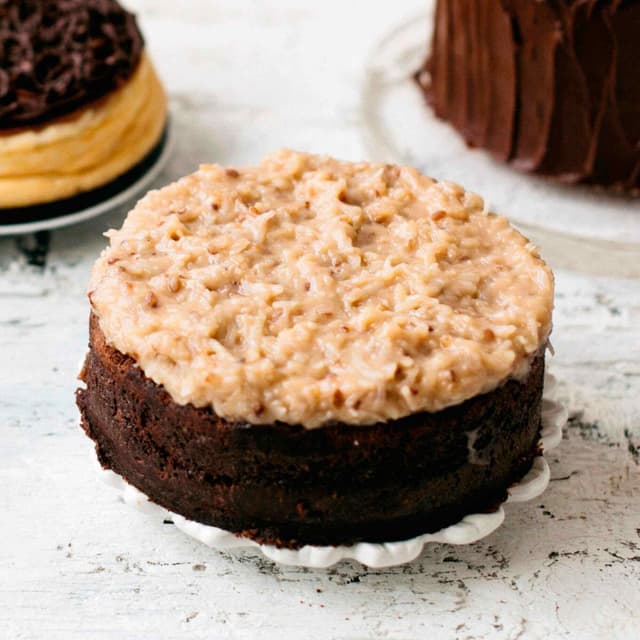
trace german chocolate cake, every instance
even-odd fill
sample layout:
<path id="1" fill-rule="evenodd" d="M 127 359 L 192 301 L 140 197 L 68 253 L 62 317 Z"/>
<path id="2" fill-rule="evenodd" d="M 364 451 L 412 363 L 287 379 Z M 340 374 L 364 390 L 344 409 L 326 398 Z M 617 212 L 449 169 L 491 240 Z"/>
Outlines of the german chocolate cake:
<path id="1" fill-rule="evenodd" d="M 73 199 L 100 189 L 97 200 L 110 195 L 104 189 L 133 170 L 151 154 L 161 141 L 166 122 L 166 108 L 164 91 L 144 50 L 144 43 L 134 17 L 113 0 L 1 0 L 0 5 L 0 223 L 17 222 L 70 211 L 79 204 L 92 204 L 86 199 L 77 203 Z"/>
<path id="2" fill-rule="evenodd" d="M 99 460 L 169 511 L 263 542 L 284 546 L 403 540 L 456 522 L 466 514 L 494 509 L 506 496 L 509 486 L 527 473 L 538 450 L 545 349 L 552 322 L 553 276 L 532 245 L 502 218 L 488 212 L 482 199 L 452 183 L 438 182 L 408 167 L 342 161 L 283 150 L 264 159 L 258 166 L 235 169 L 212 164 L 140 200 L 120 230 L 109 232 L 110 244 L 94 266 L 89 291 L 91 310 L 89 351 L 81 376 L 86 386 L 76 393 L 84 430 L 95 442 Z"/>
<path id="3" fill-rule="evenodd" d="M 488 149 L 495 157 L 523 170 L 539 173 L 569 183 L 583 182 L 632 191 L 640 190 L 640 75 L 637 68 L 640 58 L 640 0 L 437 0 L 431 53 L 419 79 L 436 114 L 453 125 L 471 146 Z"/>

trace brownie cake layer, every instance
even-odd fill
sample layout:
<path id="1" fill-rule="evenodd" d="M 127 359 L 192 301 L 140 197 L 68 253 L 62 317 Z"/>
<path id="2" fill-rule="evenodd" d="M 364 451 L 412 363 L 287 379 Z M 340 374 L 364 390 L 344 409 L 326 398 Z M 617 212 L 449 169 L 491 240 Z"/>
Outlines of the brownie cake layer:
<path id="1" fill-rule="evenodd" d="M 469 145 L 487 149 L 500 160 L 510 162 L 517 168 L 542 174 L 570 183 L 585 182 L 635 191 L 640 188 L 640 76 L 636 68 L 640 55 L 640 0 L 579 0 L 482 0 L 438 0 L 431 55 L 424 68 L 429 73 L 419 76 L 428 99 L 438 116 L 448 121 L 462 134 Z"/>
<path id="2" fill-rule="evenodd" d="M 508 487 L 526 473 L 538 451 L 544 366 L 544 348 L 537 353 L 524 380 L 509 380 L 491 392 L 435 413 L 419 413 L 397 420 L 370 425 L 344 425 L 336 423 L 313 429 L 280 423 L 257 425 L 223 420 L 210 409 L 176 404 L 164 389 L 147 378 L 134 360 L 107 345 L 95 315 L 91 316 L 90 348 L 81 377 L 87 387 L 76 392 L 84 430 L 95 442 L 99 460 L 160 505 L 191 520 L 229 530 L 261 542 L 293 547 L 303 544 L 348 544 L 360 541 L 395 541 L 434 531 L 455 522 L 466 514 L 492 510 L 506 497 Z"/>

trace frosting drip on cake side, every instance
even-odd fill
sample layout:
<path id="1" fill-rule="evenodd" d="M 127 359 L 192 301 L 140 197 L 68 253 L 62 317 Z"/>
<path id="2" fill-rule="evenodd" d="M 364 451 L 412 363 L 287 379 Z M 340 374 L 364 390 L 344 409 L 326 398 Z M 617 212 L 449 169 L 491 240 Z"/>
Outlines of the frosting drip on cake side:
<path id="1" fill-rule="evenodd" d="M 551 176 L 567 182 L 586 182 L 633 190 L 640 188 L 640 75 L 636 69 L 640 55 L 640 0 L 563 0 L 558 2 L 523 0 L 438 0 L 432 51 L 425 68 L 430 72 L 420 81 L 437 115 L 451 122 L 471 146 L 485 148 L 502 160 L 511 162 L 518 168 Z"/>
<path id="2" fill-rule="evenodd" d="M 164 386 L 177 403 L 212 407 L 221 418 L 259 423 L 286 422 L 312 428 L 334 421 L 358 424 L 390 420 L 421 411 L 436 411 L 497 387 L 509 377 L 522 375 L 550 332 L 554 278 L 533 247 L 501 217 L 486 213 L 483 199 L 449 183 L 436 182 L 411 168 L 367 163 L 356 164 L 284 150 L 268 157 L 258 166 L 237 170 L 211 165 L 159 191 L 151 192 L 130 212 L 121 230 L 109 232 L 110 244 L 94 267 L 88 295 L 108 343 L 133 357 L 149 378 Z"/>
<path id="3" fill-rule="evenodd" d="M 53 118 L 67 114 L 109 93 L 129 78 L 139 63 L 143 48 L 143 39 L 133 15 L 125 10 L 114 0 L 1 0 L 0 5 L 0 129 L 23 127 L 49 121 Z"/>

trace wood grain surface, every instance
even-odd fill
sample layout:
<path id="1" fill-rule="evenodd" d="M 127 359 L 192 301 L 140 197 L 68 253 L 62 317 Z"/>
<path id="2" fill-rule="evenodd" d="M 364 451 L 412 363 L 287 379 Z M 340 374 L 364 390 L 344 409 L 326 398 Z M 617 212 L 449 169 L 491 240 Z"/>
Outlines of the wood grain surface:
<path id="1" fill-rule="evenodd" d="M 572 416 L 562 444 L 550 457 L 553 480 L 545 496 L 528 504 L 508 505 L 506 522 L 497 532 L 479 543 L 463 547 L 431 545 L 420 559 L 405 567 L 375 571 L 348 562 L 323 571 L 276 567 L 253 552 L 219 553 L 195 543 L 174 528 L 126 508 L 95 477 L 90 444 L 78 428 L 73 396 L 77 367 L 86 346 L 88 309 L 84 291 L 91 264 L 105 243 L 100 233 L 122 221 L 125 210 L 62 231 L 25 238 L 0 240 L 0 573 L 0 638 L 59 640 L 165 638 L 277 639 L 364 638 L 498 639 L 535 638 L 640 638 L 640 282 L 590 277 L 558 270 L 552 367 Z M 180 3 L 165 0 L 132 0 L 126 3 L 139 13 L 151 52 L 169 89 L 177 140 L 176 151 L 160 182 L 166 182 L 206 161 L 240 164 L 253 162 L 270 150 L 284 146 L 356 159 L 364 157 L 358 101 L 363 62 L 374 41 L 396 21 L 421 9 L 419 0 L 305 3 L 300 1 L 198 0 Z"/>

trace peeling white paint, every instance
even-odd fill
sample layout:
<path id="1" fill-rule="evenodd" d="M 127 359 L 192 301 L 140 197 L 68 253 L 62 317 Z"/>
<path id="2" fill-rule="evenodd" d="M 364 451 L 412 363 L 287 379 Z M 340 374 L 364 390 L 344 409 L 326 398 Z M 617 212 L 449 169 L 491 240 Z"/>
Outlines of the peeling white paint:
<path id="1" fill-rule="evenodd" d="M 278 567 L 252 553 L 217 553 L 185 537 L 170 524 L 159 526 L 121 504 L 93 476 L 87 439 L 78 429 L 73 397 L 78 356 L 85 350 L 88 308 L 83 294 L 89 268 L 105 241 L 99 233 L 122 220 L 122 211 L 53 235 L 45 270 L 29 267 L 11 239 L 0 240 L 0 555 L 0 638 L 45 638 L 52 640 L 168 638 L 348 638 L 498 638 L 634 638 L 640 625 L 640 345 L 640 283 L 631 281 L 595 279 L 559 270 L 552 367 L 574 418 L 560 447 L 548 455 L 553 479 L 544 497 L 531 503 L 506 505 L 507 523 L 488 538 L 468 547 L 430 546 L 418 560 L 404 567 L 373 571 L 348 563 L 323 571 Z M 370 46 L 391 24 L 422 9 L 422 0 L 303 3 L 295 0 L 192 0 L 183 4 L 159 0 L 131 0 L 127 3 L 142 15 L 149 46 L 170 89 L 179 141 L 164 180 L 187 172 L 203 160 L 242 164 L 283 145 L 355 159 L 364 157 L 357 115 L 361 69 Z"/>

